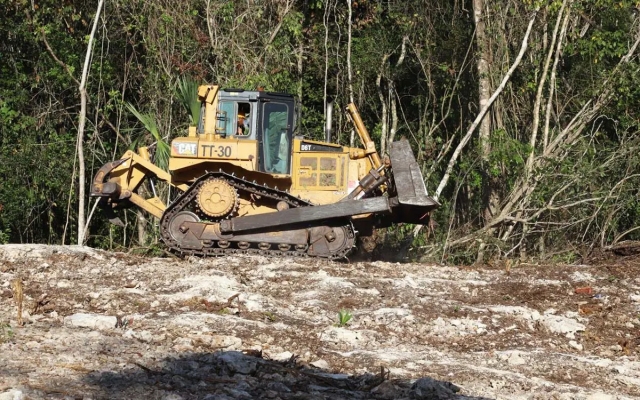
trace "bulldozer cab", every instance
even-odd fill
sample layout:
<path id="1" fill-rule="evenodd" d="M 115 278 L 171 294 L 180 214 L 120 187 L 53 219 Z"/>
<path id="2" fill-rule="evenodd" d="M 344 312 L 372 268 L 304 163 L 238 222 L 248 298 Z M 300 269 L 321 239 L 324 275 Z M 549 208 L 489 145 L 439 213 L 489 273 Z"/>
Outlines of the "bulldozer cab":
<path id="1" fill-rule="evenodd" d="M 220 91 L 216 117 L 215 134 L 224 139 L 235 139 L 248 143 L 256 141 L 257 147 L 257 160 L 256 169 L 261 172 L 278 175 L 291 175 L 292 140 L 295 112 L 295 104 L 292 95 L 268 92 L 227 89 Z M 197 134 L 205 134 L 206 99 L 203 103 L 203 110 Z M 208 155 L 205 151 L 204 156 Z"/>

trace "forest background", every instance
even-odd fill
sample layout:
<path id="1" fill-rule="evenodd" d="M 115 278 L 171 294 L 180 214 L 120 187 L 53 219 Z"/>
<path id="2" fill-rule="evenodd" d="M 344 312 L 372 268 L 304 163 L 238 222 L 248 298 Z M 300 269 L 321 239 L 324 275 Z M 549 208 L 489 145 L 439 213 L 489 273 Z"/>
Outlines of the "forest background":
<path id="1" fill-rule="evenodd" d="M 402 225 L 380 233 L 380 247 L 421 257 L 460 262 L 506 257 L 571 261 L 622 241 L 640 239 L 640 58 L 640 2 L 636 0 L 195 0 L 112 0 L 102 1 L 0 0 L 0 183 L 0 241 L 69 244 L 81 242 L 102 248 L 154 249 L 158 241 L 156 221 L 135 210 L 126 211 L 126 229 L 110 226 L 100 212 L 92 213 L 94 202 L 85 199 L 90 178 L 101 165 L 119 157 L 126 149 L 186 134 L 189 118 L 180 99 L 180 83 L 187 79 L 230 87 L 290 92 L 301 102 L 300 132 L 310 138 L 322 139 L 325 103 L 332 100 L 338 110 L 354 100 L 382 153 L 391 139 L 409 139 L 422 169 L 429 190 L 442 204 L 427 227 Z M 352 139 L 348 120 L 337 112 L 338 142 L 347 145 Z"/>

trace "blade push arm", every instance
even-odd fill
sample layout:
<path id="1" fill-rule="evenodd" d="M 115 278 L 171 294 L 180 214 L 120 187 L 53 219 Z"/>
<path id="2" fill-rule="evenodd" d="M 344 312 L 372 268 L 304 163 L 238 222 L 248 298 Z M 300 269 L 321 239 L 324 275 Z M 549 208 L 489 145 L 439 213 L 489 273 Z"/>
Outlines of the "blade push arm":
<path id="1" fill-rule="evenodd" d="M 135 192 L 145 179 L 153 177 L 171 184 L 171 174 L 159 168 L 149 160 L 146 148 L 139 148 L 139 155 L 130 150 L 125 153 L 121 159 L 108 163 L 101 167 L 94 177 L 91 188 L 91 196 L 107 198 L 113 208 L 120 202 L 128 200 L 160 219 L 167 206 L 156 196 L 146 199 Z M 172 185 L 183 191 L 187 189 L 188 185 Z M 107 205 L 103 200 L 102 205 Z"/>

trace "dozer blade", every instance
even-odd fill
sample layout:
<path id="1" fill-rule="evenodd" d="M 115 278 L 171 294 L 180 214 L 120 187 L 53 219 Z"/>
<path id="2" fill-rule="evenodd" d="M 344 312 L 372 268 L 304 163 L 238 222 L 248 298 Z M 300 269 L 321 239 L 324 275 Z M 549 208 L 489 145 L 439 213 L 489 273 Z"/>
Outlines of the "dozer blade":
<path id="1" fill-rule="evenodd" d="M 393 210 L 395 222 L 417 223 L 415 224 L 426 222 L 430 211 L 440 206 L 438 202 L 428 195 L 423 177 L 418 164 L 416 161 L 411 148 L 409 142 L 405 140 L 390 143 L 390 158 L 397 195 L 399 205 Z"/>

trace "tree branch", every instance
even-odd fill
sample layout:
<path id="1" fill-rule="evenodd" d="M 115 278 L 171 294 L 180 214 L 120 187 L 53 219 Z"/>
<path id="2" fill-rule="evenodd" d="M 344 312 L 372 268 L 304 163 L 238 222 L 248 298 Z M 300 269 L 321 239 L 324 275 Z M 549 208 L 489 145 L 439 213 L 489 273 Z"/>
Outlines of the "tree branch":
<path id="1" fill-rule="evenodd" d="M 65 63 L 57 57 L 53 49 L 50 45 L 44 32 L 45 31 L 41 31 L 41 37 L 49 54 L 59 65 L 63 67 L 71 79 L 80 87 L 80 82 L 73 74 L 69 65 Z M 123 143 L 128 143 L 125 139 L 119 132 L 117 128 L 107 119 L 102 110 L 98 110 L 99 113 L 104 123 L 108 125 Z M 91 99 L 87 98 L 88 103 L 91 103 Z"/>
<path id="2" fill-rule="evenodd" d="M 530 20 L 524 37 L 522 43 L 520 51 L 513 64 L 509 69 L 497 89 L 489 99 L 485 107 L 483 107 L 463 138 L 461 140 L 454 152 L 450 160 L 444 175 L 433 197 L 437 200 L 447 184 L 453 169 L 462 151 L 466 146 L 475 130 L 496 99 L 503 90 L 513 73 L 520 63 L 528 46 L 528 42 L 539 8 L 537 8 Z"/>
<path id="3" fill-rule="evenodd" d="M 80 83 L 73 74 L 69 66 L 58 58 L 55 54 L 47 39 L 46 35 L 42 29 L 41 32 L 41 36 L 47 50 L 50 55 L 59 65 L 63 67 L 73 81 L 80 87 Z"/>
<path id="4" fill-rule="evenodd" d="M 568 0 L 564 0 L 558 15 L 552 36 L 552 40 L 543 69 L 538 86 L 534 104 L 532 130 L 530 140 L 531 153 L 529 155 L 526 165 L 526 174 L 529 175 L 532 169 L 535 154 L 535 150 L 540 118 L 540 111 L 542 100 L 542 96 L 548 72 L 558 37 L 558 31 Z M 557 61 L 560 52 L 555 52 Z"/>
<path id="5" fill-rule="evenodd" d="M 294 2 L 292 0 L 291 2 L 287 1 L 284 11 L 280 17 L 279 21 L 274 29 L 274 30 L 270 36 L 269 39 L 265 45 L 265 48 L 270 45 L 271 45 L 281 28 L 285 18 L 286 14 L 288 14 L 292 7 Z"/>

